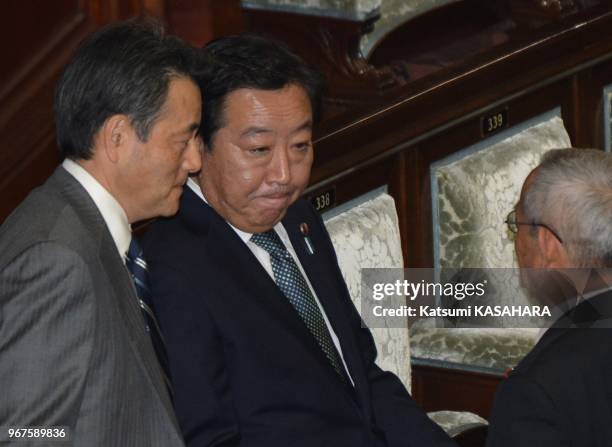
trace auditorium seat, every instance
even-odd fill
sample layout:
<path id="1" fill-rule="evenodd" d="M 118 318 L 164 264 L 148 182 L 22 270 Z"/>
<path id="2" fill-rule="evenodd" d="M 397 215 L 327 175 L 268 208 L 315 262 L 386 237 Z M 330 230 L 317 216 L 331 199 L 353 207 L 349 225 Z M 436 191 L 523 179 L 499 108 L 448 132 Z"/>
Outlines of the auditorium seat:
<path id="1" fill-rule="evenodd" d="M 403 260 L 397 214 L 393 198 L 382 191 L 374 192 L 333 210 L 331 214 L 324 215 L 325 223 L 335 248 L 341 270 L 357 309 L 361 309 L 361 268 L 403 268 Z M 394 372 L 410 391 L 411 386 L 410 363 L 410 339 L 407 319 L 404 327 L 383 327 L 371 328 L 378 352 L 377 364 L 382 368 Z M 477 426 L 481 426 L 487 422 L 473 413 L 461 412 L 441 411 L 428 414 L 432 419 L 438 423 L 452 436 Z"/>

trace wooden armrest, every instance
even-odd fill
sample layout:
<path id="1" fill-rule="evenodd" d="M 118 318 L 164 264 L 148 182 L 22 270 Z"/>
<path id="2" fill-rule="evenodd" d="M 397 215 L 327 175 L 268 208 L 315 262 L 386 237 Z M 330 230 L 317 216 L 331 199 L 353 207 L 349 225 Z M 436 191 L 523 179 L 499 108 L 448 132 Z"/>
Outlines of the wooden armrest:
<path id="1" fill-rule="evenodd" d="M 459 446 L 464 447 L 483 447 L 485 446 L 488 430 L 488 426 L 484 425 L 474 427 L 470 428 L 460 433 L 453 438 Z"/>

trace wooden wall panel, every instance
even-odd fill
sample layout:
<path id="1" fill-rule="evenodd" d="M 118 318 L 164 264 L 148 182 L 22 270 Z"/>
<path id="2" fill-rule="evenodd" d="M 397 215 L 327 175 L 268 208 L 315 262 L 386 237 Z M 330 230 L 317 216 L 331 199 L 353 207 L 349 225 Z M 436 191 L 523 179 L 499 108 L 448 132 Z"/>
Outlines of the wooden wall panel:
<path id="1" fill-rule="evenodd" d="M 573 108 L 574 114 L 573 120 L 576 124 L 576 128 L 574 144 L 579 147 L 587 147 L 604 148 L 603 95 L 603 88 L 612 84 L 612 60 L 610 60 L 577 74 L 574 81 L 573 100 L 575 104 Z"/>
<path id="2" fill-rule="evenodd" d="M 497 375 L 471 372 L 420 365 L 413 365 L 412 374 L 412 395 L 416 402 L 427 412 L 447 410 L 454 411 L 470 411 L 488 420 L 492 409 L 494 394 L 503 377 Z"/>
<path id="3" fill-rule="evenodd" d="M 32 188 L 42 183 L 58 163 L 54 120 L 52 108 L 55 84 L 63 68 L 80 41 L 88 34 L 106 23 L 140 14 L 155 5 L 154 1 L 86 0 L 41 1 L 31 0 L 3 2 L 3 23 L 0 29 L 0 37 L 3 44 L 3 56 L 0 66 L 0 223 L 27 194 Z"/>
<path id="4" fill-rule="evenodd" d="M 29 66 L 36 63 L 53 44 L 52 38 L 63 35 L 75 17 L 81 15 L 79 0 L 68 0 L 61 2 L 35 2 L 31 0 L 23 2 L 6 2 L 3 6 L 3 15 L 10 18 L 0 29 L 0 41 L 4 42 L 3 55 L 7 62 L 3 64 L 3 69 L 0 73 L 0 98 L 4 97 L 14 87 L 14 83 L 20 79 L 19 74 L 27 73 Z M 24 24 L 28 24 L 27 29 L 24 28 Z"/>
<path id="5" fill-rule="evenodd" d="M 173 0 L 167 2 L 165 11 L 170 29 L 174 33 L 186 41 L 197 47 L 201 47 L 207 42 L 217 37 L 240 32 L 243 28 L 242 12 L 239 0 Z"/>

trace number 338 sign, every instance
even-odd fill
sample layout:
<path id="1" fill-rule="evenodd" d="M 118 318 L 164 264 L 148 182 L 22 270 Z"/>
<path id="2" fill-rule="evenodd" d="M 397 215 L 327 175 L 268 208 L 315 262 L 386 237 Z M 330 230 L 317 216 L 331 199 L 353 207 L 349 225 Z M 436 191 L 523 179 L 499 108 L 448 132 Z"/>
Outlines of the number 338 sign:
<path id="1" fill-rule="evenodd" d="M 310 197 L 310 201 L 312 205 L 316 211 L 321 212 L 330 208 L 335 205 L 335 189 L 336 188 L 332 187 L 328 189 L 321 191 Z"/>

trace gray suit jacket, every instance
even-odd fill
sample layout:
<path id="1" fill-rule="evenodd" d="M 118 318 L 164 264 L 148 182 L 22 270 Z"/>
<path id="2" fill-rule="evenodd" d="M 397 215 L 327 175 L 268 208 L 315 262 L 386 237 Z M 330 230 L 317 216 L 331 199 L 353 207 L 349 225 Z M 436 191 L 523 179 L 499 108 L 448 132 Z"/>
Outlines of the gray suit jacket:
<path id="1" fill-rule="evenodd" d="M 0 228 L 0 391 L 0 426 L 67 426 L 71 437 L 70 446 L 183 446 L 182 440 L 149 336 L 146 332 L 132 282 L 102 217 L 84 188 L 60 166 L 43 186 L 33 191 Z"/>

